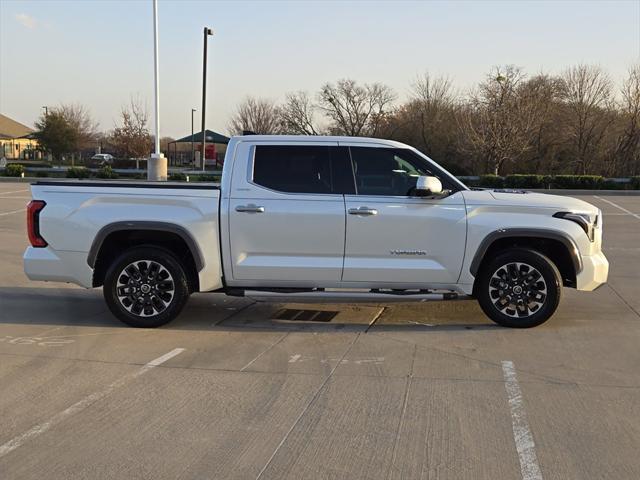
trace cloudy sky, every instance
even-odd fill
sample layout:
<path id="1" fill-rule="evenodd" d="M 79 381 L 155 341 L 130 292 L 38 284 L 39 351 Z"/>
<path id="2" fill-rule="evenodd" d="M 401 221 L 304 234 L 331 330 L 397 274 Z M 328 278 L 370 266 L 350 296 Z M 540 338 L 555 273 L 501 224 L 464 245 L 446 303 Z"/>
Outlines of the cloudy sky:
<path id="1" fill-rule="evenodd" d="M 599 64 L 607 70 L 614 81 L 620 82 L 630 65 L 640 60 L 640 0 L 604 1 L 415 1 L 411 2 L 359 1 L 266 1 L 243 2 L 159 0 L 159 13 L 162 136 L 179 137 L 190 133 L 190 108 L 201 108 L 202 28 L 209 25 L 216 33 L 210 40 L 207 126 L 225 134 L 234 106 L 247 95 L 282 99 L 286 92 L 301 90 L 316 92 L 324 82 L 349 77 L 361 82 L 383 82 L 394 88 L 402 100 L 416 76 L 427 71 L 437 75 L 448 75 L 463 92 L 481 79 L 493 65 L 517 64 L 530 73 L 542 72 L 557 73 L 578 62 Z M 87 106 L 104 131 L 113 128 L 121 107 L 134 94 L 153 106 L 152 0 L 90 0 L 58 1 L 0 0 L 0 112 L 31 126 L 46 105 L 53 106 L 62 103 L 80 103 Z"/>

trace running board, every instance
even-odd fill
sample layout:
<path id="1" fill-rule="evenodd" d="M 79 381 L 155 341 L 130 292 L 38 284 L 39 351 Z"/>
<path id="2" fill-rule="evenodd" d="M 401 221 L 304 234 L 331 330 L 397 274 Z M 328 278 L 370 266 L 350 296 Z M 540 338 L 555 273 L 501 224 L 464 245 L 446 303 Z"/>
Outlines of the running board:
<path id="1" fill-rule="evenodd" d="M 226 290 L 227 295 L 238 296 L 267 300 L 281 300 L 310 302 L 343 302 L 352 303 L 366 301 L 390 302 L 419 301 L 467 300 L 470 296 L 450 291 L 418 290 L 382 290 L 378 289 L 366 290 L 361 289 L 348 291 L 337 289 L 317 289 L 309 290 L 279 288 L 261 290 L 257 289 L 230 289 Z"/>

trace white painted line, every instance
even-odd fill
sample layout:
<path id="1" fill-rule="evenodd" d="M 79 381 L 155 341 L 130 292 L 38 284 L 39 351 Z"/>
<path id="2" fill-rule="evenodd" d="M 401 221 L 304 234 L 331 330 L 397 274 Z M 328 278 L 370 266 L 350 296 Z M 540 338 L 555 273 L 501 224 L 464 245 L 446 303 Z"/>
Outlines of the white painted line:
<path id="1" fill-rule="evenodd" d="M 14 214 L 23 212 L 24 213 L 26 214 L 26 208 L 23 208 L 23 209 L 7 212 L 0 213 L 0 216 L 5 216 Z"/>
<path id="2" fill-rule="evenodd" d="M 16 193 L 28 192 L 30 190 L 26 189 L 22 189 L 24 190 L 8 191 L 4 192 L 0 192 L 0 195 L 2 195 Z"/>
<path id="3" fill-rule="evenodd" d="M 640 214 L 636 214 L 617 204 L 613 202 L 598 196 L 594 195 L 594 198 L 596 198 L 609 204 L 619 209 L 627 214 L 632 216 L 639 220 L 640 220 Z"/>
<path id="4" fill-rule="evenodd" d="M 85 409 L 96 402 L 104 398 L 128 382 L 138 377 L 183 352 L 185 348 L 177 348 L 146 364 L 136 371 L 119 379 L 112 383 L 102 390 L 89 395 L 62 411 L 58 413 L 45 422 L 35 426 L 24 433 L 12 439 L 0 446 L 0 458 L 18 448 L 28 441 L 47 431 L 71 416 Z"/>
<path id="5" fill-rule="evenodd" d="M 386 307 L 381 307 L 378 312 L 374 315 L 372 319 L 369 323 L 369 327 L 370 327 L 375 323 L 385 310 Z"/>
<path id="6" fill-rule="evenodd" d="M 301 357 L 303 355 L 299 354 L 295 354 L 297 355 L 292 355 L 289 360 L 288 363 L 294 363 L 298 361 Z"/>
<path id="7" fill-rule="evenodd" d="M 543 478 L 538 462 L 533 437 L 527 419 L 523 401 L 522 393 L 518 382 L 514 365 L 512 361 L 502 361 L 502 367 L 506 390 L 511 413 L 513 433 L 516 447 L 518 453 L 522 477 L 523 480 L 542 480 Z"/>

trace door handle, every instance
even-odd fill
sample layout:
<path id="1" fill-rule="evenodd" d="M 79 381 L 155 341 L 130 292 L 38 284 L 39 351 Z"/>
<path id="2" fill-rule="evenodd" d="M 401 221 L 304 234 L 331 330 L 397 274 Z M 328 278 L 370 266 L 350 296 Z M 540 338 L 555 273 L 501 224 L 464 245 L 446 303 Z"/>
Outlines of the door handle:
<path id="1" fill-rule="evenodd" d="M 365 206 L 362 206 L 358 208 L 350 208 L 348 211 L 349 214 L 354 215 L 359 215 L 368 216 L 377 215 L 378 211 Z"/>
<path id="2" fill-rule="evenodd" d="M 236 212 L 249 213 L 262 213 L 266 210 L 263 206 L 259 206 L 251 204 L 247 205 L 240 205 L 235 208 Z"/>

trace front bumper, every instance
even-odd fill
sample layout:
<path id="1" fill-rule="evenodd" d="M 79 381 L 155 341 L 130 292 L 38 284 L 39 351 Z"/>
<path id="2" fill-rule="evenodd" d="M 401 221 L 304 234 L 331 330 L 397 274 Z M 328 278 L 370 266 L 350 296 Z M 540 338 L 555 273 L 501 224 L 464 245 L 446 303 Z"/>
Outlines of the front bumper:
<path id="1" fill-rule="evenodd" d="M 607 282 L 609 267 L 609 263 L 603 252 L 601 251 L 596 254 L 582 257 L 582 263 L 583 267 L 581 271 L 577 276 L 577 290 L 590 291 L 594 290 L 603 284 Z"/>
<path id="2" fill-rule="evenodd" d="M 92 288 L 92 283 L 93 271 L 87 263 L 87 252 L 55 251 L 50 247 L 40 248 L 28 247 L 23 256 L 24 272 L 30 280 L 64 282 L 73 283 L 88 288 Z"/>

